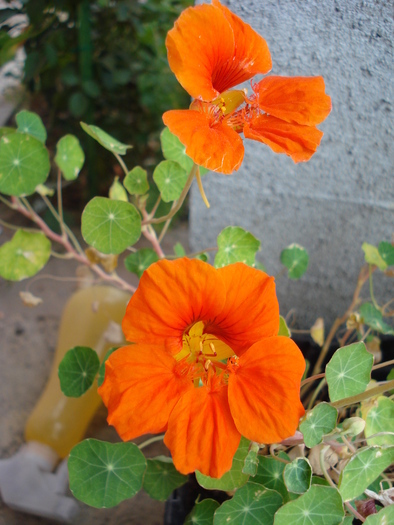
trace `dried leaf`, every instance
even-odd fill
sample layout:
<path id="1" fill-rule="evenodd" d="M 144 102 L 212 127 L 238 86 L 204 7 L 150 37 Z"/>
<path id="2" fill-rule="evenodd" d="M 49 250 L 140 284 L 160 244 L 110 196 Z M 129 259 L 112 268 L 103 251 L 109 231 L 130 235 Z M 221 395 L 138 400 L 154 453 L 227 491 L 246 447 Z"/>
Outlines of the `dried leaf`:
<path id="1" fill-rule="evenodd" d="M 315 343 L 316 343 L 320 346 L 323 346 L 324 342 L 324 322 L 323 318 L 319 317 L 311 328 L 310 331 L 311 336 Z"/>
<path id="2" fill-rule="evenodd" d="M 32 307 L 34 307 L 42 303 L 44 301 L 39 297 L 35 296 L 31 293 L 30 292 L 21 291 L 19 294 L 25 306 Z"/>

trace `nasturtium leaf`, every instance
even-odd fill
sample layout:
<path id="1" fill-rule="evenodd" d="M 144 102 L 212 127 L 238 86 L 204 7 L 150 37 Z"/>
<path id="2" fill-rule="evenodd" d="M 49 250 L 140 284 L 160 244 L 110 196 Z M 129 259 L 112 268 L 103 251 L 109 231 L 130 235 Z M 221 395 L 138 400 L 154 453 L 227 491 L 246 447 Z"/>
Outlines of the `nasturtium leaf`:
<path id="1" fill-rule="evenodd" d="M 115 177 L 115 178 L 109 190 L 109 198 L 112 200 L 119 200 L 124 202 L 128 202 L 128 196 L 126 191 L 124 187 L 119 181 L 119 177 Z"/>
<path id="2" fill-rule="evenodd" d="M 176 135 L 172 134 L 168 128 L 164 128 L 160 136 L 161 146 L 164 158 L 167 160 L 171 160 L 176 162 L 189 174 L 193 166 L 193 160 L 186 154 L 185 147 L 180 141 Z M 203 175 L 209 171 L 205 168 L 200 166 L 200 174 Z"/>
<path id="3" fill-rule="evenodd" d="M 44 144 L 47 138 L 47 133 L 42 121 L 40 117 L 35 113 L 25 110 L 23 110 L 16 114 L 15 118 L 17 125 L 17 132 L 21 133 L 28 134 L 34 137 Z"/>
<path id="4" fill-rule="evenodd" d="M 142 195 L 146 193 L 149 189 L 149 185 L 147 179 L 147 171 L 139 166 L 135 166 L 125 177 L 123 183 L 124 186 L 131 195 Z"/>
<path id="5" fill-rule="evenodd" d="M 291 244 L 281 252 L 280 256 L 280 260 L 283 265 L 288 269 L 288 275 L 290 279 L 297 279 L 301 278 L 306 271 L 308 266 L 309 260 L 309 256 L 307 251 L 301 246 L 297 244 Z"/>
<path id="6" fill-rule="evenodd" d="M 281 336 L 290 337 L 291 337 L 291 332 L 286 323 L 285 319 L 281 316 L 279 316 L 279 330 L 277 335 Z"/>
<path id="7" fill-rule="evenodd" d="M 297 499 L 286 504 L 277 511 L 275 518 L 275 525 L 338 525 L 342 522 L 344 515 L 342 500 L 340 495 L 335 488 L 322 486 L 312 485 L 308 491 Z"/>
<path id="8" fill-rule="evenodd" d="M 341 522 L 340 521 L 340 525 L 353 525 L 353 516 L 345 516 Z"/>
<path id="9" fill-rule="evenodd" d="M 388 397 L 380 396 L 375 404 L 368 412 L 366 419 L 366 423 L 364 431 L 368 445 L 394 445 L 394 401 Z M 378 433 L 387 433 L 374 437 L 368 437 Z"/>
<path id="10" fill-rule="evenodd" d="M 394 505 L 390 505 L 385 507 L 376 514 L 369 515 L 365 520 L 364 525 L 389 525 L 394 523 Z"/>
<path id="11" fill-rule="evenodd" d="M 242 262 L 250 266 L 254 265 L 256 252 L 260 249 L 260 241 L 251 234 L 240 227 L 228 226 L 218 235 L 217 239 L 218 251 L 215 257 L 214 266 L 217 268 L 223 267 L 229 264 L 237 262 Z"/>
<path id="12" fill-rule="evenodd" d="M 245 459 L 244 465 L 242 471 L 243 473 L 251 476 L 255 476 L 257 474 L 257 470 L 259 465 L 258 452 L 258 447 L 255 451 L 253 448 L 249 450 L 248 454 Z"/>
<path id="13" fill-rule="evenodd" d="M 212 499 L 208 498 L 196 503 L 193 509 L 186 519 L 183 525 L 213 525 L 214 515 L 215 512 L 220 505 L 218 502 Z"/>
<path id="14" fill-rule="evenodd" d="M 14 235 L 11 240 L 3 244 L 0 248 L 0 276 L 6 280 L 15 281 L 19 281 L 33 276 L 42 269 L 50 258 L 51 250 L 51 244 L 47 237 L 42 233 L 38 232 L 29 232 L 22 230 L 18 230 Z"/>
<path id="15" fill-rule="evenodd" d="M 96 126 L 87 124 L 83 122 L 79 122 L 84 131 L 106 149 L 114 153 L 121 155 L 125 155 L 127 151 L 132 146 L 122 143 L 104 131 L 100 128 Z"/>
<path id="16" fill-rule="evenodd" d="M 311 485 L 317 485 L 330 486 L 329 482 L 323 477 L 320 477 L 316 475 L 312 475 L 312 478 Z"/>
<path id="17" fill-rule="evenodd" d="M 74 180 L 77 178 L 84 163 L 85 157 L 84 153 L 80 145 L 79 141 L 74 135 L 68 134 L 61 138 L 57 143 L 56 150 L 55 162 L 63 174 L 64 178 L 67 180 Z"/>
<path id="18" fill-rule="evenodd" d="M 153 263 L 159 260 L 157 253 L 153 249 L 149 248 L 143 248 L 132 253 L 125 258 L 124 263 L 127 270 L 135 274 L 139 277 L 141 277 L 144 271 Z"/>
<path id="19" fill-rule="evenodd" d="M 323 402 L 315 406 L 313 410 L 308 412 L 304 420 L 300 425 L 300 430 L 304 436 L 304 442 L 307 447 L 311 448 L 320 443 L 324 435 L 329 433 L 335 428 L 338 414 L 335 408 L 327 403 Z"/>
<path id="20" fill-rule="evenodd" d="M 188 477 L 179 473 L 174 466 L 171 458 L 163 456 L 159 456 L 152 459 L 147 459 L 147 467 L 144 478 L 143 484 L 143 488 L 151 498 L 161 501 L 165 501 L 175 489 L 179 487 L 188 481 Z"/>
<path id="21" fill-rule="evenodd" d="M 305 493 L 309 488 L 311 484 L 312 474 L 312 470 L 311 466 L 309 462 L 306 458 L 300 457 L 294 460 L 290 463 L 285 466 L 284 474 L 284 478 L 285 484 L 289 492 L 300 494 Z"/>
<path id="22" fill-rule="evenodd" d="M 67 351 L 67 352 L 60 363 L 58 369 L 58 374 L 60 382 L 60 386 L 63 393 L 68 397 L 79 397 L 87 391 L 91 387 L 100 368 L 100 362 L 97 353 L 89 347 L 77 346 Z"/>
<path id="23" fill-rule="evenodd" d="M 97 381 L 98 387 L 100 387 L 104 381 L 105 377 L 105 364 L 110 355 L 118 349 L 120 347 L 112 347 L 107 351 L 101 364 L 99 369 Z"/>
<path id="24" fill-rule="evenodd" d="M 162 200 L 165 202 L 170 202 L 178 199 L 179 198 L 186 183 L 188 176 L 186 172 L 177 162 L 166 160 L 159 163 L 155 169 L 153 174 L 153 178 L 161 194 Z"/>
<path id="25" fill-rule="evenodd" d="M 387 266 L 390 266 L 394 265 L 394 248 L 393 244 L 390 243 L 385 241 L 383 241 L 379 243 L 378 248 L 379 253 L 383 260 L 386 262 Z"/>
<path id="26" fill-rule="evenodd" d="M 338 487 L 344 501 L 349 501 L 361 495 L 368 486 L 388 467 L 394 462 L 394 446 L 388 447 L 371 446 L 361 449 L 355 454 L 350 459 L 342 471 L 339 481 Z"/>
<path id="27" fill-rule="evenodd" d="M 184 257 L 186 254 L 185 250 L 181 243 L 179 242 L 177 242 L 174 246 L 174 254 L 178 257 Z"/>
<path id="28" fill-rule="evenodd" d="M 15 128 L 7 127 L 0 127 L 0 138 L 6 135 L 12 134 L 16 132 L 16 130 Z"/>
<path id="29" fill-rule="evenodd" d="M 332 402 L 364 392 L 369 382 L 373 363 L 373 355 L 367 351 L 364 342 L 358 342 L 341 348 L 336 351 L 326 367 L 326 378 L 328 385 L 330 399 Z"/>
<path id="30" fill-rule="evenodd" d="M 361 245 L 365 255 L 365 261 L 369 264 L 376 265 L 380 270 L 384 270 L 388 267 L 387 263 L 379 252 L 378 248 L 365 242 Z"/>
<path id="31" fill-rule="evenodd" d="M 0 192 L 8 195 L 17 196 L 29 195 L 34 193 L 36 186 L 45 182 L 48 176 L 50 168 L 49 155 L 45 146 L 37 139 L 29 135 L 18 133 L 3 136 L 0 141 Z"/>
<path id="32" fill-rule="evenodd" d="M 288 493 L 284 481 L 283 474 L 286 464 L 283 462 L 269 456 L 259 456 L 259 463 L 257 472 L 252 481 L 260 484 L 269 489 L 275 490 L 283 496 L 284 501 L 288 501 Z"/>
<path id="33" fill-rule="evenodd" d="M 359 310 L 363 322 L 375 330 L 386 335 L 394 335 L 394 328 L 384 321 L 382 313 L 371 303 L 364 303 Z"/>
<path id="34" fill-rule="evenodd" d="M 114 200 L 102 197 L 94 197 L 86 206 L 82 214 L 82 220 L 81 229 L 84 240 L 89 244 L 104 254 L 118 254 L 124 251 L 128 247 L 136 243 L 141 235 L 141 218 L 137 210 L 131 203 Z"/>
<path id="35" fill-rule="evenodd" d="M 198 471 L 196 471 L 196 477 L 199 484 L 206 489 L 214 489 L 226 491 L 234 490 L 244 485 L 248 480 L 249 476 L 242 473 L 242 471 L 246 457 L 248 453 L 250 441 L 242 437 L 238 448 L 234 456 L 231 469 L 220 478 L 212 478 L 202 474 Z"/>
<path id="36" fill-rule="evenodd" d="M 207 252 L 203 252 L 196 255 L 195 258 L 200 260 L 204 262 L 208 262 L 209 260 L 209 256 Z"/>
<path id="37" fill-rule="evenodd" d="M 275 512 L 280 508 L 283 503 L 282 497 L 275 491 L 267 489 L 256 483 L 252 482 L 248 482 L 245 486 L 237 490 L 233 498 L 223 503 L 216 511 L 214 517 L 214 525 L 273 525 Z"/>
<path id="38" fill-rule="evenodd" d="M 87 439 L 78 444 L 71 450 L 68 462 L 70 488 L 75 497 L 81 501 L 93 507 L 100 508 L 107 508 L 116 506 L 122 501 L 132 497 L 141 489 L 146 468 L 146 461 L 144 455 L 134 443 L 109 443 L 93 439 Z"/>

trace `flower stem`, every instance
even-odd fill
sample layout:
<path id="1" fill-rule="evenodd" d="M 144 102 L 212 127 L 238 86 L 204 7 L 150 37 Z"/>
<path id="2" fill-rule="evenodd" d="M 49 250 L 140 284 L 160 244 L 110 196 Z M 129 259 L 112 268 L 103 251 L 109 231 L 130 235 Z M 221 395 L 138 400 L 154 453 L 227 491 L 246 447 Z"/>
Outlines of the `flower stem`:
<path id="1" fill-rule="evenodd" d="M 164 434 L 160 434 L 162 435 L 155 436 L 138 445 L 138 448 L 141 450 L 149 445 L 159 441 L 162 441 L 164 437 Z"/>
<path id="2" fill-rule="evenodd" d="M 210 208 L 210 205 L 203 188 L 200 172 L 199 168 L 198 167 L 196 174 L 196 178 L 199 190 L 202 198 L 207 208 Z"/>
<path id="3" fill-rule="evenodd" d="M 370 389 L 360 394 L 342 399 L 331 403 L 331 405 L 338 409 L 355 404 L 359 402 L 389 391 L 394 388 L 394 380 L 389 380 L 378 386 Z"/>

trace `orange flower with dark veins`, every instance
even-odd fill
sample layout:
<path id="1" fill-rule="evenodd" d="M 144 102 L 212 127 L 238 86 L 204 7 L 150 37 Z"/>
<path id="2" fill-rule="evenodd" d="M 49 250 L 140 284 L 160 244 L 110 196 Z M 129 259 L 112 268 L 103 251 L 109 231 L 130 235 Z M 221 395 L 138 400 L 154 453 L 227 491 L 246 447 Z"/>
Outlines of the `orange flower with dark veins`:
<path id="1" fill-rule="evenodd" d="M 275 443 L 294 435 L 304 410 L 299 397 L 301 379 L 305 366 L 304 358 L 295 343 L 287 337 L 279 336 L 279 309 L 275 291 L 274 279 L 263 272 L 239 263 L 216 269 L 202 261 L 183 258 L 172 262 L 163 260 L 152 265 L 144 272 L 137 290 L 130 300 L 123 322 L 125 337 L 136 344 L 117 349 L 107 360 L 105 378 L 99 392 L 108 410 L 108 422 L 115 427 L 123 440 L 129 440 L 147 433 L 165 432 L 164 442 L 171 452 L 176 469 L 185 474 L 197 470 L 212 477 L 220 477 L 231 468 L 233 457 L 242 436 L 259 443 Z"/>
<path id="2" fill-rule="evenodd" d="M 323 133 L 315 127 L 326 118 L 331 110 L 331 99 L 326 94 L 323 77 L 286 77 L 270 76 L 252 85 L 253 93 L 248 97 L 244 90 L 230 90 L 235 86 L 250 79 L 257 74 L 266 74 L 272 67 L 269 49 L 264 39 L 217 0 L 212 0 L 212 4 L 204 4 L 186 9 L 177 20 L 173 29 L 169 31 L 166 42 L 170 67 L 185 90 L 195 99 L 188 110 L 171 110 L 163 114 L 163 121 L 185 146 L 187 154 L 198 164 L 211 170 L 228 174 L 239 168 L 243 160 L 244 150 L 241 133 L 247 138 L 266 143 L 275 153 L 286 153 L 295 162 L 308 161 L 319 146 Z"/>

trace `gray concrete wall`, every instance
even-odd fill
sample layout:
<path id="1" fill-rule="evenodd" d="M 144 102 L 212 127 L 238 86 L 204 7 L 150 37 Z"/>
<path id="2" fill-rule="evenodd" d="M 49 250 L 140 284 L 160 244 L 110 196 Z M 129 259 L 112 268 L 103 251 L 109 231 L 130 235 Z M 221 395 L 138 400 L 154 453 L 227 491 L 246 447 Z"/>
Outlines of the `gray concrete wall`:
<path id="1" fill-rule="evenodd" d="M 364 260 L 361 245 L 364 241 L 377 244 L 381 240 L 390 240 L 394 229 L 393 126 L 392 108 L 393 80 L 393 1 L 365 0 L 223 0 L 225 4 L 248 23 L 265 38 L 271 51 L 273 62 L 272 74 L 301 76 L 324 75 L 327 93 L 332 97 L 333 109 L 328 119 L 318 127 L 324 132 L 321 146 L 309 162 L 296 165 L 288 156 L 274 154 L 266 145 L 245 140 L 246 154 L 241 170 L 232 175 L 209 174 L 202 179 L 212 209 L 206 209 L 195 186 L 192 191 L 190 206 L 191 247 L 195 249 L 214 245 L 218 233 L 227 225 L 239 225 L 249 230 L 262 241 L 261 259 L 272 275 L 280 270 L 279 254 L 289 243 L 296 242 L 308 249 L 310 256 L 309 272 L 299 281 L 279 280 L 277 284 L 282 315 L 295 307 L 300 325 L 307 326 L 318 316 L 323 316 L 328 323 L 345 311 L 351 299 L 359 269 Z M 382 289 L 390 299 L 394 290 Z"/>

